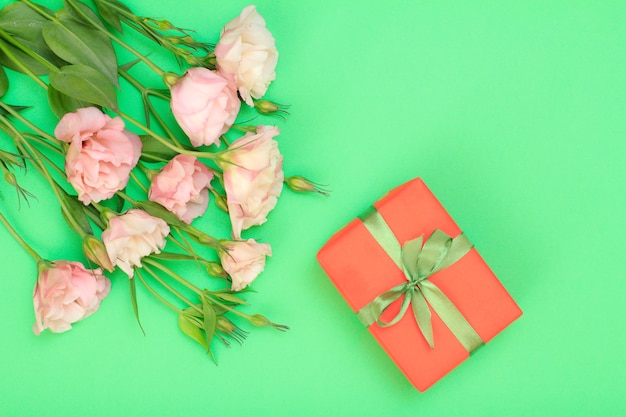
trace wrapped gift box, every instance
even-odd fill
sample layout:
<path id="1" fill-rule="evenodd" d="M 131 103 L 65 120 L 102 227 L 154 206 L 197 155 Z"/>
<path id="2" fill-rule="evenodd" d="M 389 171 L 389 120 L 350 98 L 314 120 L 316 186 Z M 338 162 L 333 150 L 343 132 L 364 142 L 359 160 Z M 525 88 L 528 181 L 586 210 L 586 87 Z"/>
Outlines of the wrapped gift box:
<path id="1" fill-rule="evenodd" d="M 333 236 L 319 252 L 317 258 L 322 267 L 355 313 L 362 309 L 378 296 L 407 281 L 405 274 L 372 234 L 361 219 L 357 218 Z M 443 292 L 485 344 L 523 313 L 519 308 L 475 249 L 471 249 L 453 264 L 433 274 L 427 279 Z M 424 391 L 467 358 L 470 353 L 434 310 L 433 303 L 429 302 L 428 307 L 431 314 L 433 348 L 429 344 L 421 330 L 411 309 L 394 325 L 382 327 L 376 322 L 367 328 L 413 385 L 420 391 Z M 394 189 L 373 205 L 400 244 L 423 235 L 426 240 L 437 228 L 453 238 L 462 232 L 422 180 L 417 178 Z M 380 317 L 388 322 L 401 310 L 402 299 L 397 299 Z"/>

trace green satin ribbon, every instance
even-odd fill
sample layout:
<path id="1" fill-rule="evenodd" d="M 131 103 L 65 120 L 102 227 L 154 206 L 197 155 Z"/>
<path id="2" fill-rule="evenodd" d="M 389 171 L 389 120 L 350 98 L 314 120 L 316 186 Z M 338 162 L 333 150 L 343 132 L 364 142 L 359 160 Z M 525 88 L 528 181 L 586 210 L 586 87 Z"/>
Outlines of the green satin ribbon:
<path id="1" fill-rule="evenodd" d="M 381 215 L 375 208 L 372 207 L 360 217 L 367 229 L 399 268 L 404 272 L 407 282 L 398 285 L 378 296 L 356 313 L 366 328 L 375 323 L 382 327 L 392 326 L 402 318 L 410 306 L 420 330 L 430 347 L 434 348 L 430 305 L 467 351 L 472 352 L 484 343 L 481 338 L 445 294 L 428 279 L 437 272 L 455 263 L 471 250 L 474 245 L 462 234 L 453 238 L 437 228 L 424 243 L 423 235 L 401 245 Z M 383 321 L 380 316 L 392 303 L 402 297 L 400 312 L 389 322 Z"/>

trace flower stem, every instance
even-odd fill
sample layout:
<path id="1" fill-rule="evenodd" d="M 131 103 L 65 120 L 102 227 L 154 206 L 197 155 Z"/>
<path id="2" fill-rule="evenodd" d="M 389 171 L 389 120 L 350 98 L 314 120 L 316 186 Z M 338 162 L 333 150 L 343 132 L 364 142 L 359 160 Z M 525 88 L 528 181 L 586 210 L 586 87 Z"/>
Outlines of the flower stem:
<path id="1" fill-rule="evenodd" d="M 140 180 L 134 171 L 131 171 L 130 173 L 130 177 L 133 179 L 140 189 L 146 193 L 147 194 L 148 193 L 148 189 Z"/>
<path id="2" fill-rule="evenodd" d="M 14 134 L 14 138 L 16 141 L 16 146 L 31 155 L 33 164 L 35 167 L 49 183 L 61 207 L 62 211 L 73 230 L 79 234 L 79 236 L 84 237 L 85 233 L 81 226 L 76 221 L 72 215 L 71 211 L 67 207 L 59 190 L 60 187 L 52 177 L 42 162 L 40 152 L 27 141 L 23 134 L 18 131 L 4 116 L 0 116 L 0 120 L 9 126 L 9 127 Z"/>
<path id="3" fill-rule="evenodd" d="M 58 69 L 56 66 L 40 55 L 35 52 L 30 48 L 15 39 L 12 35 L 1 29 L 0 30 L 0 37 L 19 49 L 27 55 L 35 60 L 39 63 L 46 67 L 49 71 L 57 71 Z M 15 61 L 15 57 L 11 59 Z"/>
<path id="4" fill-rule="evenodd" d="M 12 116 L 17 119 L 29 128 L 44 138 L 54 143 L 60 142 L 53 136 L 42 130 L 32 123 L 18 112 L 13 109 L 12 107 L 1 101 L 0 102 L 0 107 L 5 110 Z"/>
<path id="5" fill-rule="evenodd" d="M 176 307 L 159 294 L 148 284 L 141 274 L 139 270 L 138 270 L 136 274 L 136 275 L 142 283 L 148 290 L 148 291 L 160 301 L 171 309 L 175 311 L 176 313 L 181 314 L 182 312 L 183 311 Z"/>
<path id="6" fill-rule="evenodd" d="M 212 160 L 214 161 L 219 159 L 218 155 L 210 152 L 194 151 L 188 150 L 172 143 L 168 139 L 161 136 L 152 130 L 148 128 L 141 123 L 136 120 L 129 115 L 123 112 L 119 111 L 118 114 L 126 120 L 140 129 L 145 133 L 149 135 L 153 138 L 161 143 L 168 148 L 180 154 L 183 154 L 193 156 L 200 158 Z"/>
<path id="7" fill-rule="evenodd" d="M 143 269 L 151 275 L 152 277 L 169 291 L 187 304 L 192 308 L 200 312 L 203 311 L 200 309 L 183 295 L 168 284 L 154 271 L 151 268 L 144 265 Z M 157 296 L 160 300 L 164 300 L 162 296 Z M 146 258 L 142 259 L 145 263 Z M 155 294 L 156 292 L 152 293 Z"/>
<path id="8" fill-rule="evenodd" d="M 38 85 L 47 90 L 48 85 L 44 82 L 37 76 L 16 57 L 6 46 L 4 42 L 0 42 L 0 50 L 12 61 L 13 61 L 20 71 L 26 74 L 32 78 Z"/>
<path id="9" fill-rule="evenodd" d="M 44 261 L 44 259 L 29 245 L 25 241 L 17 232 L 8 221 L 0 211 L 0 220 L 20 245 L 25 249 L 28 254 L 32 256 L 37 263 Z"/>
<path id="10" fill-rule="evenodd" d="M 161 264 L 149 258 L 144 258 L 143 261 L 148 264 L 154 266 L 170 276 L 183 285 L 197 294 L 200 295 L 202 294 L 202 291 L 197 287 L 178 275 L 173 271 Z"/>

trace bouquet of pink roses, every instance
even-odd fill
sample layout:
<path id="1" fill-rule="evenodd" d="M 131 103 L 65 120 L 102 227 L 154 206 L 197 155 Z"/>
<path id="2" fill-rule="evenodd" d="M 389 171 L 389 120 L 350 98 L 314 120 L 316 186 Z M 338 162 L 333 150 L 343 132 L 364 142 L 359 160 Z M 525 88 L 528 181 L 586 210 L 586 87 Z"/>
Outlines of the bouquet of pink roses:
<path id="1" fill-rule="evenodd" d="M 50 110 L 60 119 L 53 133 L 47 132 L 26 117 L 28 103 L 9 104 L 0 99 L 0 128 L 11 141 L 0 146 L 0 164 L 6 183 L 14 188 L 26 199 L 32 195 L 20 186 L 14 171 L 31 165 L 48 183 L 70 228 L 82 238 L 85 262 L 46 259 L 21 237 L 0 209 L 0 220 L 37 262 L 39 271 L 33 299 L 35 314 L 34 332 L 63 332 L 95 312 L 112 287 L 109 275 L 117 268 L 129 278 L 132 305 L 139 321 L 136 291 L 137 281 L 178 315 L 178 323 L 183 332 L 204 346 L 211 357 L 211 343 L 215 335 L 228 345 L 230 340 L 241 342 L 246 334 L 231 318 L 238 317 L 255 325 L 286 329 L 259 314 L 246 314 L 237 308 L 245 302 L 239 295 L 264 269 L 266 256 L 272 255 L 270 245 L 241 237 L 244 230 L 265 223 L 285 184 L 295 191 L 325 193 L 319 186 L 301 176 L 284 177 L 277 141 L 278 126 L 237 124 L 243 106 L 261 114 L 285 117 L 285 107 L 263 98 L 275 76 L 278 54 L 273 37 L 253 5 L 247 7 L 223 28 L 216 46 L 200 41 L 168 21 L 139 16 L 119 0 L 93 0 L 93 8 L 79 0 L 64 0 L 64 8 L 54 11 L 28 0 L 19 0 L 0 9 L 0 97 L 13 87 L 40 89 L 47 97 Z M 193 225 L 195 218 L 202 217 L 211 201 L 229 214 L 231 226 L 226 238 L 213 237 Z M 146 44 L 171 53 L 178 63 L 177 72 L 163 69 L 127 41 L 124 29 L 143 34 Z M 175 271 L 177 263 L 193 262 L 226 286 L 211 289 L 201 288 Z M 128 100 L 118 103 L 117 92 L 121 84 L 138 92 L 138 104 Z M 147 68 L 162 80 L 159 86 L 148 86 L 142 74 Z M 129 109 L 143 107 L 144 121 L 133 118 Z M 114 45 L 133 58 L 121 63 Z M 168 103 L 169 112 L 159 111 L 158 101 Z M 204 255 L 202 247 L 210 248 L 212 255 Z"/>

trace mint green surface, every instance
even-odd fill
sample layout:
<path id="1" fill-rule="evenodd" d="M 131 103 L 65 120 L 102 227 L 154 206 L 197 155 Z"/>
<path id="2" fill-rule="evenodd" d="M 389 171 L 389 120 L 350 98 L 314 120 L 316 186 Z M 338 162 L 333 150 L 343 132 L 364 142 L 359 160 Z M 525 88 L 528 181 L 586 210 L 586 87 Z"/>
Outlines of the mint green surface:
<path id="1" fill-rule="evenodd" d="M 36 266 L 4 229 L 0 229 L 0 316 L 4 325 L 0 342 L 0 416 L 377 416 L 626 416 L 626 261 L 626 25 L 626 3 L 619 1 L 385 1 L 260 1 L 256 4 L 275 37 L 280 54 L 277 76 L 266 97 L 291 106 L 287 123 L 276 119 L 281 129 L 279 140 L 287 174 L 302 174 L 330 187 L 331 198 L 285 191 L 267 223 L 244 234 L 271 243 L 274 254 L 247 297 L 253 310 L 292 327 L 288 333 L 254 328 L 243 347 L 215 345 L 219 366 L 213 365 L 202 349 L 179 331 L 174 314 L 140 288 L 139 299 L 145 337 L 135 322 L 124 276 L 116 275 L 111 293 L 97 313 L 64 334 L 33 335 L 32 289 L 36 278 Z M 424 394 L 415 391 L 353 314 L 317 264 L 314 255 L 327 239 L 387 190 L 420 175 L 460 225 L 525 313 L 520 319 Z M 52 259 L 83 259 L 77 242 L 54 207 L 51 193 L 33 171 L 21 181 L 38 199 L 18 209 L 14 191 L 2 182 L 0 207 L 38 251 Z M 216 42 L 220 28 L 247 4 L 240 1 L 181 0 L 177 2 L 127 0 L 136 13 L 169 19 L 180 26 L 197 30 L 199 39 Z M 8 94 L 11 104 L 44 104 L 35 85 Z M 37 121 L 52 130 L 56 120 L 51 116 Z M 62 2 L 44 2 L 54 8 Z"/>

